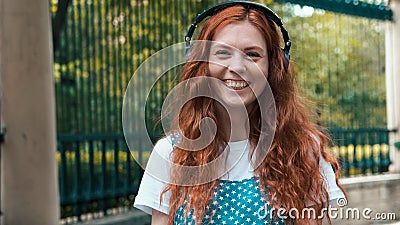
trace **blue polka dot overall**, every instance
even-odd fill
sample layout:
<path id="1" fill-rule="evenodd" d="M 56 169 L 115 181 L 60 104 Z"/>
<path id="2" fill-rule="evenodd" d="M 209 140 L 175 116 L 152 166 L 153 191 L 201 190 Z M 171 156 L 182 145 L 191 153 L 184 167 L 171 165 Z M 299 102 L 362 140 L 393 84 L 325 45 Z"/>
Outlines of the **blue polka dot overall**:
<path id="1" fill-rule="evenodd" d="M 202 220 L 202 225 L 214 224 L 219 225 L 259 225 L 270 224 L 274 225 L 285 224 L 283 219 L 272 217 L 270 202 L 262 196 L 259 184 L 259 178 L 251 178 L 238 181 L 220 180 L 219 184 L 215 187 L 212 198 L 211 203 L 207 208 L 205 215 Z M 192 211 L 188 212 L 185 220 L 184 216 L 186 203 L 177 210 L 174 225 L 195 225 L 195 219 Z"/>

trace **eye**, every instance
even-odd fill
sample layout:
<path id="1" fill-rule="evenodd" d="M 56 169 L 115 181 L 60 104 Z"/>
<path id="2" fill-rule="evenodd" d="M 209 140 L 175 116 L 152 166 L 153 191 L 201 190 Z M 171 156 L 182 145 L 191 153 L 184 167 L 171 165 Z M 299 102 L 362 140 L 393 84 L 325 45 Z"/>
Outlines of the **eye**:
<path id="1" fill-rule="evenodd" d="M 260 58 L 261 56 L 262 55 L 257 52 L 247 52 L 246 55 L 252 58 Z"/>
<path id="2" fill-rule="evenodd" d="M 217 50 L 215 53 L 215 55 L 219 55 L 226 56 L 230 55 L 230 52 L 226 50 Z"/>

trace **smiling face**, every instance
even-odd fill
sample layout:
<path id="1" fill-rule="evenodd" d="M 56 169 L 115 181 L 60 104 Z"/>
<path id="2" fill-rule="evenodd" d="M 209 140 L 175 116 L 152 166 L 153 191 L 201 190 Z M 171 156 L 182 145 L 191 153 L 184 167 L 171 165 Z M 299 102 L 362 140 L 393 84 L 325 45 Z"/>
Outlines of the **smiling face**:
<path id="1" fill-rule="evenodd" d="M 211 47 L 209 58 L 209 66 L 210 76 L 218 79 L 223 82 L 218 82 L 213 85 L 213 89 L 220 98 L 228 105 L 232 107 L 237 107 L 245 105 L 247 107 L 253 104 L 257 97 L 261 94 L 265 87 L 267 82 L 268 64 L 268 58 L 266 42 L 261 32 L 253 25 L 246 21 L 242 21 L 229 24 L 215 33 L 213 40 L 214 42 Z"/>

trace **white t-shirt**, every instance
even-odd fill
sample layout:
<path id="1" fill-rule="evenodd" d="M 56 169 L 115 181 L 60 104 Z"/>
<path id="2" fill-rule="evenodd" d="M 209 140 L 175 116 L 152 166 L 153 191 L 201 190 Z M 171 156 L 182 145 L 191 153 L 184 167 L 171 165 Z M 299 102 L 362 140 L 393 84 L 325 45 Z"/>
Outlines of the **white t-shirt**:
<path id="1" fill-rule="evenodd" d="M 160 202 L 160 195 L 169 180 L 168 175 L 170 167 L 169 165 L 172 161 L 171 153 L 173 149 L 172 139 L 170 136 L 163 138 L 156 143 L 150 157 L 147 167 L 140 184 L 139 190 L 134 202 L 134 207 L 138 208 L 146 213 L 151 214 L 153 209 L 157 210 L 168 215 L 169 211 L 169 203 L 170 193 L 166 192 L 163 196 L 161 205 Z M 248 139 L 243 141 L 233 142 L 228 142 L 229 151 L 226 168 L 229 168 L 227 172 L 219 179 L 224 180 L 233 180 L 238 181 L 251 178 L 254 176 L 253 169 L 249 161 L 248 155 L 250 148 L 250 143 Z M 337 185 L 335 179 L 335 174 L 330 164 L 322 157 L 320 157 L 320 169 L 325 179 L 326 186 L 330 201 L 341 198 L 344 198 L 344 195 Z M 153 171 L 161 171 L 155 175 L 154 173 L 149 173 L 148 170 Z M 165 160 L 161 160 L 158 156 L 162 157 Z M 152 170 L 148 168 L 152 166 Z"/>

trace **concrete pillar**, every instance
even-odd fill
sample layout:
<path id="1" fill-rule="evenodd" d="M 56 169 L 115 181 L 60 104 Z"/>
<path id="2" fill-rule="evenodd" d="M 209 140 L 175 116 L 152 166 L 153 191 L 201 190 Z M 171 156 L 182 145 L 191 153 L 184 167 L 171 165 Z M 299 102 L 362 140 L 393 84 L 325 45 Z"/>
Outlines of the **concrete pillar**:
<path id="1" fill-rule="evenodd" d="M 389 139 L 390 149 L 390 153 L 391 159 L 393 163 L 390 168 L 390 171 L 395 172 L 400 172 L 400 150 L 398 150 L 394 147 L 394 143 L 400 141 L 400 0 L 392 0 L 390 6 L 393 11 L 394 15 L 394 22 L 387 22 L 386 29 L 386 77 L 387 99 L 387 118 L 388 122 L 387 126 L 389 130 L 397 129 L 397 132 L 390 133 Z"/>
<path id="2" fill-rule="evenodd" d="M 5 141 L 2 146 L 1 163 L 1 201 L 3 214 L 1 224 L 6 225 L 55 225 L 59 223 L 59 199 L 57 174 L 56 151 L 55 104 L 52 62 L 53 64 L 49 7 L 49 2 L 41 0 L 0 0 L 0 86 L 1 116 L 7 131 Z"/>

